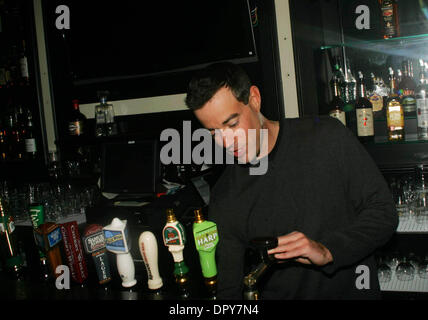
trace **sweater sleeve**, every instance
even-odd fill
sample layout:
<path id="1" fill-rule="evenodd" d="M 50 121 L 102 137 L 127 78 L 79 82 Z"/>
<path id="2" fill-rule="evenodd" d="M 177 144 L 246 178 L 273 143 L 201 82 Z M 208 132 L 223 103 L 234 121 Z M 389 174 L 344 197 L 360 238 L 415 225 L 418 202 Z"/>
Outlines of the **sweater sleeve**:
<path id="1" fill-rule="evenodd" d="M 390 239 L 398 226 L 398 218 L 392 196 L 385 180 L 375 163 L 364 147 L 346 127 L 337 128 L 336 136 L 339 141 L 339 165 L 342 169 L 348 201 L 352 213 L 348 212 L 343 214 L 352 214 L 349 221 L 351 221 L 345 228 L 325 234 L 319 242 L 329 249 L 333 257 L 333 262 L 323 267 L 323 271 L 329 274 L 333 273 L 340 268 L 354 264 L 371 254 Z"/>

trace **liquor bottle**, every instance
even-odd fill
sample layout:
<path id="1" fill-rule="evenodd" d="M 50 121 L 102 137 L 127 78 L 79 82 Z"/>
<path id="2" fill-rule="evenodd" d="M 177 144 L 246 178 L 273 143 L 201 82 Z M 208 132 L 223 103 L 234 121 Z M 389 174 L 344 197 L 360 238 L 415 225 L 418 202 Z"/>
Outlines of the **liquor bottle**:
<path id="1" fill-rule="evenodd" d="M 19 276 L 22 275 L 23 267 L 23 263 L 22 258 L 18 251 L 16 235 L 14 232 L 15 230 L 15 226 L 14 221 L 12 216 L 6 212 L 5 204 L 3 198 L 0 198 L 0 249 L 1 255 L 6 259 L 5 264 L 6 270 L 15 276 Z"/>
<path id="2" fill-rule="evenodd" d="M 331 80 L 331 86 L 333 90 L 333 98 L 329 104 L 330 108 L 329 115 L 332 117 L 336 118 L 343 123 L 344 126 L 346 126 L 346 118 L 345 113 L 343 109 L 344 107 L 344 103 L 340 95 L 340 84 L 343 79 L 343 75 L 340 71 L 340 67 L 337 63 L 335 66 L 335 71 Z"/>
<path id="3" fill-rule="evenodd" d="M 373 109 L 373 114 L 374 118 L 380 118 L 385 115 L 383 113 L 384 109 L 383 108 L 384 96 L 388 96 L 387 95 L 382 79 L 374 76 L 373 72 L 372 75 L 372 86 L 371 90 L 368 91 L 368 98 L 371 103 L 372 103 Z"/>
<path id="4" fill-rule="evenodd" d="M 24 134 L 25 148 L 26 158 L 32 160 L 36 159 L 37 153 L 37 146 L 36 141 L 33 124 L 32 121 L 32 115 L 30 110 L 28 110 L 27 113 L 27 122 L 25 136 Z"/>
<path id="5" fill-rule="evenodd" d="M 100 102 L 95 108 L 96 129 L 95 133 L 96 137 L 108 136 L 112 136 L 118 134 L 118 128 L 117 124 L 115 120 L 115 114 L 114 109 L 112 104 L 107 102 L 109 91 L 99 91 L 98 95 Z"/>
<path id="6" fill-rule="evenodd" d="M 13 121 L 14 125 L 14 129 L 15 135 L 14 134 L 15 141 L 14 141 L 17 159 L 20 160 L 24 159 L 25 153 L 25 143 L 24 139 L 25 127 L 25 123 L 22 122 L 21 119 L 22 108 L 19 106 L 20 107 L 16 108 L 13 115 L 14 119 Z"/>
<path id="7" fill-rule="evenodd" d="M 113 136 L 118 134 L 118 129 L 117 124 L 115 120 L 115 114 L 113 106 L 113 104 L 107 102 L 108 97 L 109 93 L 108 91 L 103 91 L 100 97 L 101 104 L 105 105 L 106 119 L 106 135 L 109 136 Z"/>
<path id="8" fill-rule="evenodd" d="M 358 96 L 355 105 L 356 111 L 357 127 L 357 131 L 358 137 L 361 142 L 366 142 L 373 141 L 374 137 L 374 128 L 373 111 L 373 107 L 370 101 L 366 97 L 366 93 L 363 75 L 360 70 L 358 73 Z"/>
<path id="9" fill-rule="evenodd" d="M 392 93 L 396 93 L 400 96 L 398 89 L 398 85 L 397 76 L 395 76 L 394 71 L 392 67 L 389 67 L 388 70 L 388 82 L 389 86 L 388 91 L 388 96 L 394 94 Z M 400 77 L 400 83 L 401 81 L 401 75 Z"/>
<path id="10" fill-rule="evenodd" d="M 349 129 L 357 136 L 356 112 L 355 114 L 355 98 L 356 98 L 354 93 L 356 88 L 356 84 L 355 80 L 349 68 L 348 71 L 345 73 L 344 82 L 342 85 L 342 91 L 345 105 L 343 109 L 344 109 L 346 118 L 346 124 Z"/>
<path id="11" fill-rule="evenodd" d="M 6 143 L 7 147 L 7 159 L 10 160 L 15 160 L 19 158 L 19 153 L 17 149 L 17 141 L 19 141 L 19 135 L 17 132 L 13 113 L 10 112 L 6 117 L 5 136 Z"/>
<path id="12" fill-rule="evenodd" d="M 3 126 L 3 122 L 1 118 L 0 121 L 0 161 L 5 161 L 7 157 L 7 146 L 4 133 L 5 132 L 5 128 Z"/>
<path id="13" fill-rule="evenodd" d="M 404 113 L 399 96 L 397 94 L 394 81 L 390 81 L 390 91 L 391 93 L 388 98 L 386 102 L 386 115 L 387 119 L 388 141 L 397 141 L 404 140 Z"/>
<path id="14" fill-rule="evenodd" d="M 424 73 L 425 83 L 428 84 L 428 62 L 424 62 Z"/>
<path id="15" fill-rule="evenodd" d="M 100 100 L 100 104 L 96 105 L 95 108 L 95 136 L 98 137 L 102 137 L 107 136 L 106 124 L 107 122 L 107 108 L 105 104 L 105 100 L 101 97 L 102 92 L 98 92 L 98 96 Z"/>
<path id="16" fill-rule="evenodd" d="M 410 60 L 406 60 L 402 62 L 403 72 L 403 76 L 401 81 L 398 85 L 398 89 L 400 90 L 401 96 L 402 104 L 405 114 L 414 115 L 416 111 L 416 107 L 415 92 L 416 84 L 412 77 L 412 65 Z"/>
<path id="17" fill-rule="evenodd" d="M 80 112 L 79 107 L 79 101 L 78 99 L 74 99 L 73 101 L 72 99 L 73 108 L 71 113 L 69 117 L 68 126 L 68 131 L 69 135 L 74 136 L 80 136 L 84 134 L 85 130 L 86 117 Z"/>
<path id="18" fill-rule="evenodd" d="M 424 63 L 422 59 L 420 59 L 420 81 L 415 91 L 416 103 L 417 113 L 416 111 L 417 121 L 417 133 L 418 139 L 423 140 L 428 140 L 428 86 L 427 88 L 424 72 Z"/>
<path id="19" fill-rule="evenodd" d="M 25 40 L 22 40 L 22 45 L 19 62 L 20 66 L 21 80 L 22 78 L 23 84 L 24 85 L 28 85 L 29 83 L 29 79 L 28 62 L 26 53 L 26 49 Z"/>
<path id="20" fill-rule="evenodd" d="M 383 38 L 386 39 L 399 36 L 399 32 L 398 13 L 397 5 L 394 0 L 379 0 L 380 2 L 382 14 L 383 34 Z"/>

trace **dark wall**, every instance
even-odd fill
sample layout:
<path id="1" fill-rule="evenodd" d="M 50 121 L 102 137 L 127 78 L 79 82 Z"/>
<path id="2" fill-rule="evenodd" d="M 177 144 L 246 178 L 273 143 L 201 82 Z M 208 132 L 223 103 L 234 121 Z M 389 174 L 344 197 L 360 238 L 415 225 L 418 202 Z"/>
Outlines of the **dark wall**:
<path id="1" fill-rule="evenodd" d="M 58 132 L 60 137 L 64 134 L 64 125 L 71 107 L 71 100 L 75 98 L 79 99 L 80 103 L 93 103 L 97 101 L 96 90 L 110 90 L 110 101 L 174 94 L 186 92 L 187 85 L 194 71 L 179 72 L 156 76 L 134 79 L 75 86 L 73 83 L 69 65 L 69 51 L 67 39 L 67 30 L 57 30 L 54 23 L 57 16 L 55 12 L 55 7 L 63 2 L 50 0 L 43 2 L 46 35 L 48 50 L 49 70 L 51 75 L 53 92 L 53 101 Z M 243 63 L 243 67 L 247 70 L 255 84 L 260 87 L 263 97 L 262 111 L 268 118 L 278 119 L 284 115 L 277 47 L 276 24 L 274 6 L 274 1 L 253 0 L 249 2 L 252 10 L 257 7 L 258 23 L 254 25 L 254 31 L 258 60 L 254 62 Z M 160 113 L 156 116 L 151 116 L 150 126 L 163 127 L 163 118 L 177 115 Z M 142 117 L 129 117 L 126 121 L 137 121 L 130 127 L 136 127 Z M 141 123 L 142 132 L 150 132 L 151 128 Z M 189 113 L 180 113 L 179 116 L 188 119 Z"/>
<path id="2" fill-rule="evenodd" d="M 97 90 L 110 90 L 110 101 L 184 93 L 194 71 L 179 72 L 150 77 L 82 85 L 77 86 L 73 84 L 67 37 L 67 31 L 55 29 L 56 7 L 63 2 L 54 0 L 43 0 L 44 19 L 49 69 L 51 80 L 53 106 L 55 114 L 56 126 L 60 155 L 63 160 L 76 157 L 76 153 L 82 153 L 94 163 L 99 162 L 100 148 L 100 143 L 90 139 L 85 141 L 70 141 L 67 135 L 67 119 L 72 107 L 71 100 L 78 98 L 81 104 L 97 102 Z M 274 0 L 249 0 L 250 8 L 254 13 L 253 18 L 253 27 L 257 53 L 257 61 L 242 64 L 249 74 L 255 85 L 259 86 L 262 96 L 262 113 L 270 119 L 277 120 L 284 117 L 284 111 L 277 37 Z M 191 111 L 163 112 L 154 112 L 150 114 L 144 114 L 116 117 L 125 139 L 132 137 L 158 139 L 162 130 L 168 128 L 174 128 L 181 132 L 184 119 L 192 122 L 192 130 L 199 128 L 200 124 Z M 87 134 L 91 136 L 93 131 L 94 119 L 89 119 L 87 125 Z"/>
<path id="3" fill-rule="evenodd" d="M 290 0 L 290 10 L 295 60 L 297 89 L 298 93 L 299 111 L 300 116 L 316 115 L 320 113 L 320 108 L 322 109 L 323 102 L 319 100 L 319 93 L 328 94 L 329 89 L 328 84 L 324 79 L 329 79 L 329 76 L 324 74 L 328 68 L 328 59 L 320 49 L 324 45 L 330 43 L 338 43 L 340 38 L 337 11 L 337 0 L 325 0 L 321 1 L 311 0 Z"/>

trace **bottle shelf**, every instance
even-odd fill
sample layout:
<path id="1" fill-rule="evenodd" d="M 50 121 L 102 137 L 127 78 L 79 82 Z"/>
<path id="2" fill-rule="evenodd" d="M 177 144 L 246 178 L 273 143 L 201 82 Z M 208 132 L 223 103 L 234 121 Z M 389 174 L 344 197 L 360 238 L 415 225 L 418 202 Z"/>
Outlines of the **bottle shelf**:
<path id="1" fill-rule="evenodd" d="M 416 222 L 414 218 L 411 218 L 404 221 L 400 220 L 397 228 L 396 233 L 401 234 L 423 234 L 428 233 L 428 224 L 420 224 Z"/>
<path id="2" fill-rule="evenodd" d="M 367 40 L 347 41 L 343 43 L 328 45 L 320 47 L 321 51 L 322 50 L 345 47 L 361 49 L 380 52 L 387 52 L 393 49 L 398 50 L 393 53 L 400 55 L 399 51 L 403 49 L 403 53 L 411 51 L 418 49 L 426 48 L 428 44 L 428 34 L 419 34 L 417 35 L 413 35 L 401 37 L 397 37 L 386 39 Z"/>
<path id="3" fill-rule="evenodd" d="M 391 280 L 387 282 L 381 282 L 380 285 L 381 291 L 389 291 L 412 292 L 428 292 L 428 279 L 422 279 L 417 273 L 412 280 L 408 281 L 404 281 L 397 279 L 396 275 L 395 270 L 393 270 Z"/>
<path id="4" fill-rule="evenodd" d="M 58 224 L 61 224 L 69 222 L 76 221 L 78 225 L 86 223 L 86 214 L 82 213 L 80 214 L 72 214 L 65 217 L 61 218 L 54 222 Z M 18 226 L 23 226 L 32 227 L 32 223 L 30 219 L 26 219 L 28 220 L 23 220 L 15 221 L 15 225 Z"/>
<path id="5" fill-rule="evenodd" d="M 368 146 L 385 145 L 391 145 L 422 144 L 428 144 L 428 140 L 424 140 L 418 139 L 417 134 L 405 134 L 405 139 L 403 140 L 393 141 L 389 141 L 387 136 L 375 136 L 374 141 L 370 142 L 368 142 L 364 145 Z"/>

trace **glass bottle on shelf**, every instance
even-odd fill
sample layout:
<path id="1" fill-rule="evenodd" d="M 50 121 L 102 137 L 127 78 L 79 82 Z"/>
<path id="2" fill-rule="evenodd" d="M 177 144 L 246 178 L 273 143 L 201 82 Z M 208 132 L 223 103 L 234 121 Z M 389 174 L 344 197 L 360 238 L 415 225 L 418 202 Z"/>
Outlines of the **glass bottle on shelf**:
<path id="1" fill-rule="evenodd" d="M 399 36 L 399 31 L 398 12 L 397 5 L 394 0 L 379 0 L 381 8 L 382 16 L 383 34 L 383 38 L 386 39 Z"/>
<path id="2" fill-rule="evenodd" d="M 342 95 L 345 104 L 344 109 L 346 117 L 346 123 L 348 128 L 357 136 L 357 131 L 356 116 L 354 102 L 355 104 L 355 95 L 356 83 L 355 79 L 352 74 L 350 69 L 344 74 L 344 81 L 342 85 Z"/>
<path id="3" fill-rule="evenodd" d="M 417 130 L 417 135 L 419 140 L 428 140 L 428 88 L 426 82 L 424 71 L 424 61 L 420 58 L 420 72 L 419 83 L 415 91 L 416 104 Z"/>
<path id="4" fill-rule="evenodd" d="M 5 137 L 7 148 L 7 160 L 15 160 L 19 158 L 19 153 L 17 149 L 17 139 L 19 142 L 19 134 L 17 134 L 16 126 L 15 125 L 14 116 L 12 112 L 9 112 L 6 117 L 5 133 Z"/>
<path id="5" fill-rule="evenodd" d="M 404 140 L 404 113 L 403 108 L 395 87 L 395 82 L 393 79 L 393 75 L 390 74 L 390 94 L 386 102 L 387 133 L 389 141 L 397 141 Z M 392 68 L 390 68 L 390 72 L 393 72 Z"/>
<path id="6" fill-rule="evenodd" d="M 7 146 L 4 133 L 5 131 L 5 129 L 3 123 L 3 119 L 0 119 L 0 161 L 5 161 L 7 156 Z"/>
<path id="7" fill-rule="evenodd" d="M 24 159 L 25 151 L 25 144 L 24 137 L 25 129 L 25 125 L 26 124 L 21 121 L 21 115 L 23 112 L 22 106 L 18 106 L 15 110 L 13 115 L 14 119 L 13 121 L 14 123 L 15 132 L 14 139 L 15 137 L 14 145 L 15 143 L 16 156 L 18 160 L 20 160 Z"/>
<path id="8" fill-rule="evenodd" d="M 357 135 L 361 142 L 366 142 L 373 141 L 374 137 L 374 131 L 373 108 L 371 103 L 368 99 L 367 100 L 363 74 L 360 70 L 358 73 L 358 96 L 355 104 L 357 125 Z"/>
<path id="9" fill-rule="evenodd" d="M 373 114 L 374 118 L 381 118 L 383 115 L 383 108 L 384 96 L 387 96 L 387 93 L 383 84 L 383 79 L 376 77 L 373 73 L 371 74 L 372 82 L 371 90 L 368 90 L 368 98 L 371 103 L 373 107 Z"/>
<path id="10" fill-rule="evenodd" d="M 388 96 L 394 93 L 397 93 L 398 95 L 398 91 L 397 87 L 398 87 L 397 83 L 397 78 L 392 67 L 389 67 L 388 70 L 388 82 L 389 86 L 388 91 Z"/>
<path id="11" fill-rule="evenodd" d="M 96 111 L 95 109 L 96 117 L 96 137 L 107 136 L 113 136 L 118 134 L 118 127 L 115 118 L 115 114 L 114 109 L 112 104 L 107 102 L 107 100 L 109 93 L 108 91 L 99 91 L 98 96 L 100 100 L 100 104 L 96 106 Z"/>
<path id="12" fill-rule="evenodd" d="M 344 103 L 340 95 L 340 83 L 344 80 L 343 75 L 338 64 L 336 64 L 332 79 L 331 80 L 331 87 L 333 91 L 333 98 L 329 104 L 329 110 L 330 108 L 329 115 L 337 119 L 343 123 L 342 124 L 346 126 L 346 120 L 345 113 L 343 109 Z"/>
<path id="13" fill-rule="evenodd" d="M 33 124 L 32 121 L 32 114 L 30 110 L 28 110 L 27 113 L 27 119 L 26 132 L 24 137 L 25 143 L 25 148 L 26 158 L 30 160 L 34 160 L 36 158 L 37 152 L 37 146 L 36 141 Z"/>
<path id="14" fill-rule="evenodd" d="M 101 92 L 98 92 L 98 96 L 100 100 L 100 104 L 96 105 L 95 108 L 95 136 L 98 137 L 102 137 L 107 135 L 106 125 L 107 121 L 107 108 L 105 104 L 105 100 L 101 99 Z"/>
<path id="15" fill-rule="evenodd" d="M 106 104 L 107 112 L 107 120 L 106 124 L 107 134 L 109 136 L 113 136 L 118 134 L 118 127 L 116 122 L 114 108 L 112 103 L 108 103 L 107 100 L 108 91 L 106 94 L 104 102 Z"/>
<path id="16" fill-rule="evenodd" d="M 72 102 L 73 108 L 69 118 L 68 125 L 68 131 L 69 135 L 74 136 L 79 136 L 83 135 L 85 131 L 85 127 L 86 117 L 80 112 L 79 107 L 79 100 L 77 99 L 73 99 Z"/>
<path id="17" fill-rule="evenodd" d="M 402 102 L 403 109 L 405 114 L 410 115 L 415 115 L 416 110 L 416 106 L 415 93 L 416 84 L 412 77 L 412 64 L 410 60 L 406 60 L 402 62 L 403 72 L 403 76 L 401 81 L 398 85 L 398 89 L 399 89 Z"/>
<path id="18" fill-rule="evenodd" d="M 396 83 L 400 83 L 402 80 L 402 74 L 401 69 L 397 69 Z"/>
<path id="19" fill-rule="evenodd" d="M 425 84 L 428 84 L 428 62 L 424 62 L 424 72 Z"/>
<path id="20" fill-rule="evenodd" d="M 23 80 L 23 85 L 28 85 L 29 81 L 28 61 L 27 59 L 26 50 L 25 40 L 22 40 L 22 45 L 19 62 L 20 64 L 21 79 Z"/>

